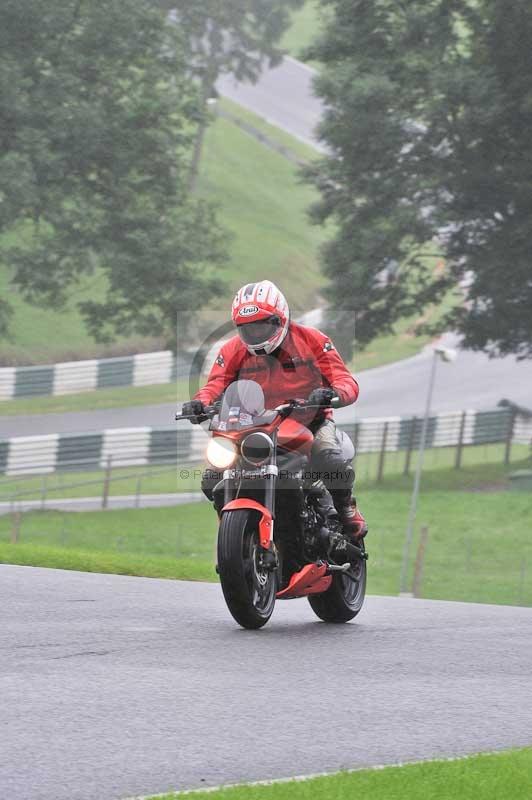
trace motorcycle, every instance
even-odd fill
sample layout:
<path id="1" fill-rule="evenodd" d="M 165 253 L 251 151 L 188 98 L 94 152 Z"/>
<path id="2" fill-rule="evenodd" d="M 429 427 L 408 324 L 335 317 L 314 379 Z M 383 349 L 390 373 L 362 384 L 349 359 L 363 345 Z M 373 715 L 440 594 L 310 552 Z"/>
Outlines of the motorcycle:
<path id="1" fill-rule="evenodd" d="M 316 615 L 326 623 L 344 623 L 354 618 L 361 610 L 365 598 L 367 556 L 363 540 L 355 544 L 344 535 L 329 492 L 318 475 L 308 470 L 313 438 L 311 431 L 297 420 L 298 413 L 316 407 L 303 400 L 291 400 L 270 410 L 265 410 L 263 388 L 254 381 L 238 380 L 228 386 L 221 400 L 205 409 L 201 418 L 176 414 L 176 420 L 186 419 L 200 423 L 207 422 L 211 434 L 206 453 L 208 463 L 223 475 L 212 491 L 219 518 L 216 568 L 226 603 L 234 619 L 244 628 L 257 629 L 266 624 L 272 615 L 276 601 L 306 597 Z M 337 435 L 347 465 L 353 457 L 355 449 L 346 434 L 338 429 Z M 338 398 L 332 398 L 331 407 L 338 405 Z"/>

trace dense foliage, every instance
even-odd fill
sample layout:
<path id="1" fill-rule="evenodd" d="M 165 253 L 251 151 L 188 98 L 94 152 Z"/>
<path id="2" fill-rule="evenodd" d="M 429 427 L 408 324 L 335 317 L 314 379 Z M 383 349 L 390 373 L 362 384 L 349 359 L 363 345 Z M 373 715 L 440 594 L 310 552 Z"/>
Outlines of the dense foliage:
<path id="1" fill-rule="evenodd" d="M 330 299 L 347 324 L 339 327 L 349 339 L 355 313 L 358 342 L 364 345 L 381 332 L 390 331 L 397 319 L 423 309 L 427 302 L 441 298 L 451 285 L 467 287 L 466 298 L 440 324 L 457 328 L 465 336 L 465 346 L 497 353 L 511 352 L 532 357 L 532 159 L 529 151 L 532 117 L 532 6 L 528 0 L 417 0 L 321 0 L 331 10 L 325 30 L 308 53 L 324 65 L 314 86 L 328 108 L 320 133 L 331 154 L 306 172 L 321 192 L 321 202 L 312 210 L 316 222 L 333 219 L 338 231 L 324 250 L 324 265 L 331 282 Z M 434 276 L 423 257 L 428 248 L 446 255 L 447 273 Z"/>
<path id="2" fill-rule="evenodd" d="M 189 198 L 187 185 L 195 128 L 189 121 L 202 113 L 198 91 L 187 67 L 187 50 L 181 34 L 151 3 L 138 0 L 4 0 L 0 10 L 0 230 L 2 237 L 2 258 L 13 271 L 13 283 L 28 300 L 61 308 L 79 281 L 94 272 L 104 289 L 78 303 L 92 333 L 101 342 L 119 333 L 165 335 L 174 340 L 176 311 L 185 317 L 206 303 L 218 288 L 214 268 L 224 260 L 224 238 L 208 205 Z M 6 322 L 9 311 L 5 299 L 0 309 Z"/>
<path id="3" fill-rule="evenodd" d="M 305 0 L 209 0 L 194 3 L 188 0 L 154 0 L 160 8 L 169 12 L 184 37 L 190 67 L 198 76 L 205 77 L 211 91 L 218 77 L 223 74 L 231 74 L 238 80 L 256 81 L 264 65 L 274 66 L 280 62 L 283 55 L 278 43 L 290 22 L 290 13 L 304 4 Z"/>

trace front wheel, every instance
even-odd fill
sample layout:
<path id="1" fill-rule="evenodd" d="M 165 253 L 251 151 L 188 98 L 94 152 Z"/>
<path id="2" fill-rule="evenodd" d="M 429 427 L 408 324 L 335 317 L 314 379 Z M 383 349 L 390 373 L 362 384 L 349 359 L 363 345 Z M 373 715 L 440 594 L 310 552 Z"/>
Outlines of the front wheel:
<path id="1" fill-rule="evenodd" d="M 333 576 L 330 588 L 324 593 L 317 595 L 309 595 L 308 600 L 313 610 L 318 617 L 327 623 L 344 623 L 354 618 L 362 608 L 365 596 L 367 570 L 366 569 L 366 560 L 361 558 L 352 564 L 351 568 L 348 573 L 335 572 Z M 362 540 L 359 545 L 364 550 L 364 544 Z"/>
<path id="2" fill-rule="evenodd" d="M 256 629 L 266 624 L 274 610 L 278 580 L 276 571 L 266 568 L 263 563 L 264 550 L 260 546 L 258 527 L 259 517 L 256 511 L 244 508 L 223 513 L 218 536 L 218 571 L 225 600 L 232 616 L 243 628 Z"/>

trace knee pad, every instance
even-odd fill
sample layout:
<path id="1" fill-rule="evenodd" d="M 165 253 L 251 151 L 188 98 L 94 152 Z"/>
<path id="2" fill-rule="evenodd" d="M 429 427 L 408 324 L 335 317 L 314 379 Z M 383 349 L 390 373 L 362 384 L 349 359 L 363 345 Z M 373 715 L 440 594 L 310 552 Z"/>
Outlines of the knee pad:
<path id="1" fill-rule="evenodd" d="M 355 474 L 351 463 L 344 460 L 340 451 L 330 450 L 320 452 L 315 461 L 315 465 L 328 489 L 332 492 L 337 491 L 345 491 L 350 493 L 355 479 Z"/>
<path id="2" fill-rule="evenodd" d="M 341 469 L 345 464 L 339 449 L 329 449 L 325 450 L 322 450 L 316 453 L 313 457 L 313 462 L 318 469 L 322 471 L 330 471 L 336 469 Z"/>

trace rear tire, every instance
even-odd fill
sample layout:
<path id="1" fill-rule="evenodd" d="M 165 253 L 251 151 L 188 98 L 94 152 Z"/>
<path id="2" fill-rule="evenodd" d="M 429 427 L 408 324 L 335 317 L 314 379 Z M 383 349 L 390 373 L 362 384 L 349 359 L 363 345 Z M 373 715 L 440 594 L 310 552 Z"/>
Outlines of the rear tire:
<path id="1" fill-rule="evenodd" d="M 359 559 L 352 567 L 348 574 L 337 572 L 333 574 L 331 586 L 326 592 L 318 595 L 312 595 L 308 597 L 309 603 L 315 614 L 325 622 L 338 624 L 347 622 L 354 618 L 360 611 L 364 603 L 367 573 L 365 559 Z M 358 545 L 364 550 L 363 541 Z"/>
<path id="2" fill-rule="evenodd" d="M 274 609 L 278 583 L 277 571 L 261 569 L 261 555 L 263 551 L 260 545 L 258 529 L 259 517 L 257 512 L 247 508 L 223 512 L 218 535 L 218 571 L 225 600 L 231 614 L 238 624 L 247 629 L 258 629 L 267 623 Z"/>

